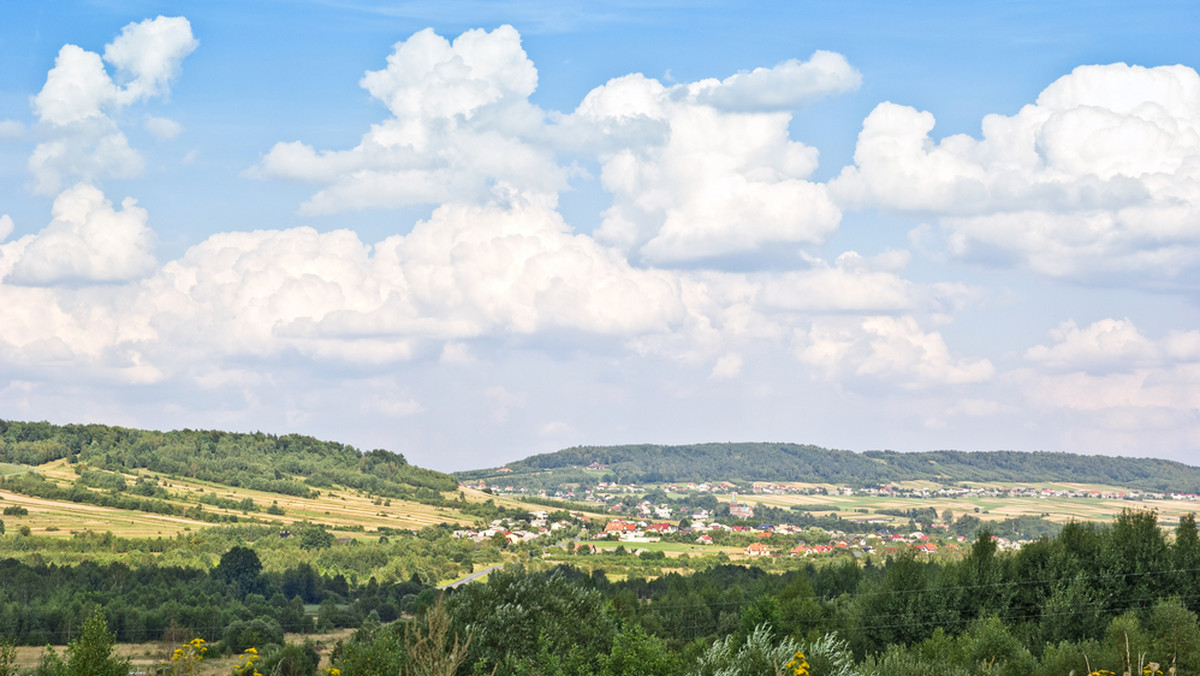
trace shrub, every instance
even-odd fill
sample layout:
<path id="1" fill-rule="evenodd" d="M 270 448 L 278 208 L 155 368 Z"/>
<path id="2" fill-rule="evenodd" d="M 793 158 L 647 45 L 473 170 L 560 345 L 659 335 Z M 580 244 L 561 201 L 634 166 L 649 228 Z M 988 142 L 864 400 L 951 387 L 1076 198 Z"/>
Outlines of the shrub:
<path id="1" fill-rule="evenodd" d="M 267 653 L 255 666 L 258 673 L 282 676 L 311 676 L 315 673 L 319 659 L 315 647 L 311 641 L 306 641 L 302 644 L 285 644 L 278 648 Z"/>
<path id="2" fill-rule="evenodd" d="M 278 622 L 270 618 L 259 617 L 252 620 L 238 620 L 231 623 L 226 629 L 223 636 L 223 644 L 227 650 L 240 653 L 249 648 L 284 644 L 284 633 Z"/>

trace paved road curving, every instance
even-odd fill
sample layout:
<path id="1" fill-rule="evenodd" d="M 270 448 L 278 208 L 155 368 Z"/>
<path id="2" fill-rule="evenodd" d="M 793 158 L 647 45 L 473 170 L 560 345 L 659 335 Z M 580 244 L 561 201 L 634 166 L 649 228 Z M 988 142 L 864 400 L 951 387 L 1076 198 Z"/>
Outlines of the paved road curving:
<path id="1" fill-rule="evenodd" d="M 438 587 L 440 589 L 454 588 L 466 584 L 486 575 L 495 570 L 502 568 L 505 564 L 497 564 L 492 566 L 485 568 L 452 582 Z"/>

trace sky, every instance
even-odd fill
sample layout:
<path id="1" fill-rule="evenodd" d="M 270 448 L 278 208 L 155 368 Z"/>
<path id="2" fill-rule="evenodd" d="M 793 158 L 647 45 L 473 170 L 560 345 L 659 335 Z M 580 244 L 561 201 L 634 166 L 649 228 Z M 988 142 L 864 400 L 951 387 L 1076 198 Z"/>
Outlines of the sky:
<path id="1" fill-rule="evenodd" d="M 0 419 L 301 434 L 402 453 L 415 464 L 447 471 L 486 467 L 574 445 L 732 441 L 798 442 L 851 450 L 1037 450 L 1167 458 L 1200 465 L 1200 46 L 1197 2 L 533 2 L 333 0 L 172 2 L 51 0 L 0 4 Z"/>

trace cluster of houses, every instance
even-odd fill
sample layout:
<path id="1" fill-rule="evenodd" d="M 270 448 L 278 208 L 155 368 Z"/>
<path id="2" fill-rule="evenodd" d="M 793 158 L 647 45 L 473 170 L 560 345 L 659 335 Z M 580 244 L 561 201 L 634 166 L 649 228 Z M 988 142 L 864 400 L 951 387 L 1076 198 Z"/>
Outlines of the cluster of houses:
<path id="1" fill-rule="evenodd" d="M 944 549 L 956 550 L 966 540 L 961 536 L 930 536 L 921 532 L 898 534 L 882 531 L 866 536 L 816 529 L 825 535 L 827 542 L 808 544 L 802 537 L 812 535 L 813 527 L 803 528 L 786 524 L 763 524 L 752 526 L 729 525 L 707 520 L 708 514 L 699 509 L 693 516 L 692 526 L 681 529 L 669 522 L 612 519 L 594 533 L 590 533 L 586 525 L 579 529 L 577 538 L 583 540 L 613 539 L 631 543 L 656 541 L 667 535 L 682 533 L 694 536 L 694 542 L 701 545 L 714 544 L 713 535 L 719 532 L 735 533 L 752 536 L 756 539 L 743 549 L 744 555 L 751 558 L 788 556 L 803 557 L 830 555 L 842 552 L 858 556 L 875 552 L 893 552 L 906 549 L 929 555 Z M 453 536 L 481 543 L 494 541 L 499 534 L 510 544 L 537 541 L 545 536 L 552 541 L 561 536 L 560 531 L 579 523 L 563 520 L 551 522 L 547 511 L 533 511 L 529 521 L 502 519 L 492 521 L 487 528 L 456 530 Z M 994 536 L 999 549 L 1017 549 L 1021 543 Z M 586 521 L 585 515 L 575 513 L 574 518 Z"/>
<path id="2" fill-rule="evenodd" d="M 804 528 L 783 524 L 778 525 L 762 524 L 756 527 L 727 525 L 716 522 L 693 522 L 690 528 L 680 530 L 668 522 L 653 522 L 613 519 L 604 528 L 593 535 L 594 539 L 618 539 L 624 542 L 647 542 L 656 540 L 663 535 L 680 532 L 694 534 L 696 544 L 714 544 L 714 534 L 720 531 L 750 535 L 758 538 L 743 549 L 743 553 L 749 557 L 774 556 L 807 557 L 845 552 L 856 555 L 878 552 L 890 553 L 906 549 L 930 556 L 943 549 L 958 550 L 966 539 L 962 536 L 931 536 L 919 531 L 903 534 L 881 531 L 868 535 L 849 535 L 840 531 L 828 531 L 816 528 L 828 537 L 828 543 L 810 544 L 801 539 L 797 542 L 796 538 L 812 534 L 813 527 Z M 1018 549 L 1022 543 L 993 535 L 998 548 L 1004 550 Z M 771 545 L 775 541 L 786 541 L 788 545 Z"/>
<path id="3" fill-rule="evenodd" d="M 502 534 L 510 544 L 534 541 L 543 536 L 556 533 L 574 524 L 563 520 L 552 522 L 548 521 L 548 512 L 539 510 L 531 513 L 531 519 L 527 522 L 518 520 L 500 519 L 492 521 L 487 528 L 479 530 L 469 529 L 457 530 L 453 532 L 454 537 L 471 540 L 478 543 L 493 541 L 498 534 Z M 583 532 L 585 537 L 587 530 L 585 526 Z M 584 519 L 581 515 L 574 515 Z"/>

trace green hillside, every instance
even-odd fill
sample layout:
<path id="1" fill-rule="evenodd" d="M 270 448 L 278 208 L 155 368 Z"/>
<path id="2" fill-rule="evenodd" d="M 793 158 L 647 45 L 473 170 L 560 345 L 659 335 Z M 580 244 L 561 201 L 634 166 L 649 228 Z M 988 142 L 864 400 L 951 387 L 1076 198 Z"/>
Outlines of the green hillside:
<path id="1" fill-rule="evenodd" d="M 60 459 L 82 463 L 94 470 L 131 471 L 140 469 L 250 489 L 303 497 L 315 490 L 336 484 L 385 497 L 414 499 L 438 497 L 438 493 L 455 489 L 458 481 L 446 474 L 410 465 L 402 455 L 379 449 L 363 452 L 351 446 L 300 435 L 248 434 L 184 429 L 170 432 L 149 431 L 102 425 L 55 425 L 44 422 L 17 422 L 0 420 L 0 462 L 34 466 Z"/>
<path id="2" fill-rule="evenodd" d="M 594 463 L 605 466 L 605 473 L 615 481 L 641 483 L 725 481 L 801 481 L 859 486 L 911 480 L 999 482 L 1036 482 L 1051 481 L 1107 484 L 1152 491 L 1200 492 L 1200 468 L 1166 460 L 1043 452 L 992 451 L 984 452 L 939 451 L 904 453 L 889 451 L 852 452 L 807 445 L 776 443 L 707 443 L 672 446 L 657 445 L 583 446 L 537 455 L 507 465 L 506 480 L 520 482 L 524 476 L 544 482 L 556 478 L 571 482 L 589 475 L 582 469 Z M 497 476 L 496 468 L 458 473 L 458 478 L 466 480 Z"/>

